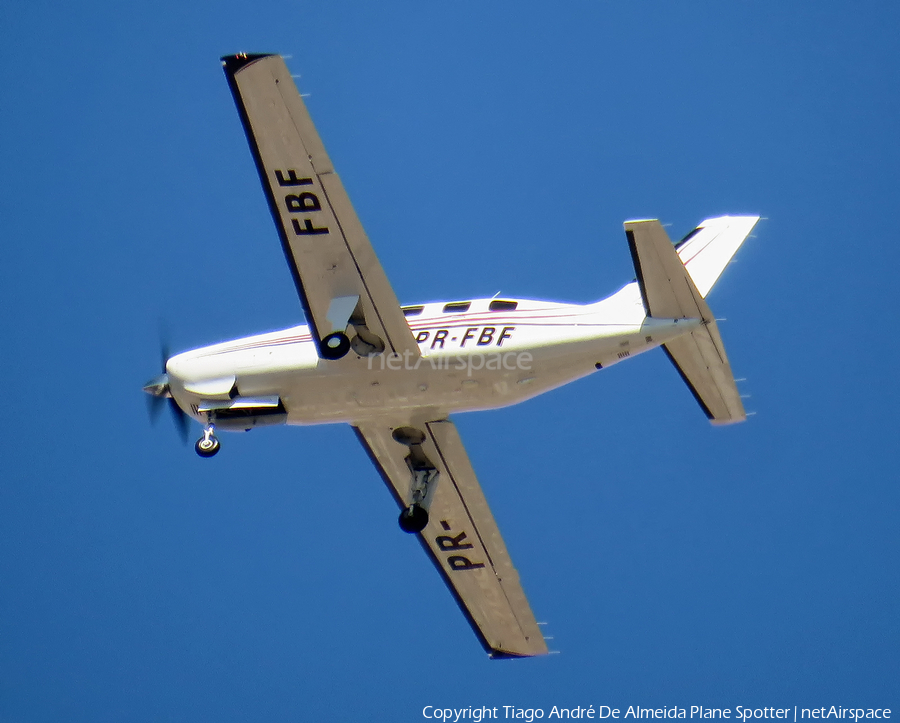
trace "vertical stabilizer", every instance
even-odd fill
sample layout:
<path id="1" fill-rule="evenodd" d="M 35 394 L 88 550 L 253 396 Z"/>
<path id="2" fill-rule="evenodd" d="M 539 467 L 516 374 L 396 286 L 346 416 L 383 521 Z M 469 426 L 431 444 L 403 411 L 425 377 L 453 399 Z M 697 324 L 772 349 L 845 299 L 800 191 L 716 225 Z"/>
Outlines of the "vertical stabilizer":
<path id="1" fill-rule="evenodd" d="M 705 220 L 681 241 L 676 246 L 679 256 L 701 296 L 705 298 L 727 265 L 759 220 L 760 216 L 723 216 Z"/>

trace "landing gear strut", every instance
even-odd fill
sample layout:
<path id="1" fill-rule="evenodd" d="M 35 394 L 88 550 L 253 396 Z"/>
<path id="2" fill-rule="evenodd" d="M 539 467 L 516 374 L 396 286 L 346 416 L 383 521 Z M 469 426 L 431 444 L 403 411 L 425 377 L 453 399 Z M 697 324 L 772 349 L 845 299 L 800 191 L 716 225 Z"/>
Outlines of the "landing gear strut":
<path id="1" fill-rule="evenodd" d="M 209 424 L 204 431 L 204 436 L 195 443 L 195 450 L 199 456 L 206 458 L 211 457 L 218 453 L 220 448 L 220 444 L 214 433 L 215 429 L 214 424 Z"/>
<path id="2" fill-rule="evenodd" d="M 405 460 L 410 473 L 409 505 L 399 514 L 399 525 L 405 533 L 418 533 L 424 530 L 429 521 L 428 510 L 440 473 L 427 457 L 422 447 L 425 437 L 424 432 L 412 427 L 402 427 L 394 430 L 393 435 L 395 441 L 409 447 L 409 453 Z"/>

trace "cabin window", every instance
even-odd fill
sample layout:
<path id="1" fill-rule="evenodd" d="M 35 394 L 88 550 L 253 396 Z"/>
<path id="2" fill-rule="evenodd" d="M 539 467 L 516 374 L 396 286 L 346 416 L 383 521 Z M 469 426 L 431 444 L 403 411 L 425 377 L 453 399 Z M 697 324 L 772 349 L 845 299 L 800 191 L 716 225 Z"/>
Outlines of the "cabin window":
<path id="1" fill-rule="evenodd" d="M 498 300 L 491 300 L 489 307 L 489 311 L 512 311 L 517 309 L 518 302 L 514 301 Z"/>
<path id="2" fill-rule="evenodd" d="M 443 308 L 443 312 L 445 313 L 464 312 L 468 310 L 472 302 L 454 302 L 446 304 Z"/>
<path id="3" fill-rule="evenodd" d="M 424 311 L 424 306 L 415 306 L 401 307 L 404 314 L 406 317 L 419 315 Z"/>

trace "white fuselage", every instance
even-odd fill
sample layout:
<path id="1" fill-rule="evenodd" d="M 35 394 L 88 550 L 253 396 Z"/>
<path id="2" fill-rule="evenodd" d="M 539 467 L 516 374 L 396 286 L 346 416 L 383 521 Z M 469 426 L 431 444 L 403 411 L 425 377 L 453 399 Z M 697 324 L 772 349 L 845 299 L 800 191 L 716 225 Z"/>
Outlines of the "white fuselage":
<path id="1" fill-rule="evenodd" d="M 584 305 L 525 300 L 499 302 L 489 299 L 472 300 L 465 311 L 444 311 L 445 302 L 405 308 L 409 326 L 419 346 L 421 357 L 380 354 L 364 358 L 351 353 L 337 362 L 320 359 L 307 325 L 203 347 L 170 358 L 167 365 L 172 395 L 183 410 L 202 423 L 209 420 L 204 408 L 247 400 L 278 398 L 286 414 L 279 421 L 297 425 L 392 419 L 405 424 L 444 418 L 450 413 L 494 408 L 515 404 L 657 346 L 698 326 L 698 319 L 658 319 L 646 317 L 637 283 L 632 283 L 601 302 Z M 256 425 L 249 418 L 245 424 L 230 425 L 243 430 Z M 492 303 L 506 309 L 489 310 Z"/>

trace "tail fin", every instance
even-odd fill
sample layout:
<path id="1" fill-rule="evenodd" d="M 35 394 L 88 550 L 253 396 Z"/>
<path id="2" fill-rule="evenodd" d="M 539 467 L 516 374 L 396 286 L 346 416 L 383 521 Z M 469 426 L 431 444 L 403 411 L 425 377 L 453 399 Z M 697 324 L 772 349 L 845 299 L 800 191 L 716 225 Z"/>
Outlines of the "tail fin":
<path id="1" fill-rule="evenodd" d="M 648 316 L 669 319 L 692 318 L 701 319 L 701 324 L 689 333 L 665 343 L 664 350 L 713 424 L 729 424 L 744 421 L 746 416 L 714 317 L 704 298 L 734 253 L 749 233 L 759 217 L 724 217 L 706 221 L 677 247 L 673 246 L 661 224 L 657 220 L 629 221 L 624 224 L 634 263 L 641 294 Z"/>
<path id="2" fill-rule="evenodd" d="M 705 220 L 676 245 L 678 254 L 702 297 L 706 297 L 726 266 L 759 220 L 760 216 L 723 216 Z"/>

